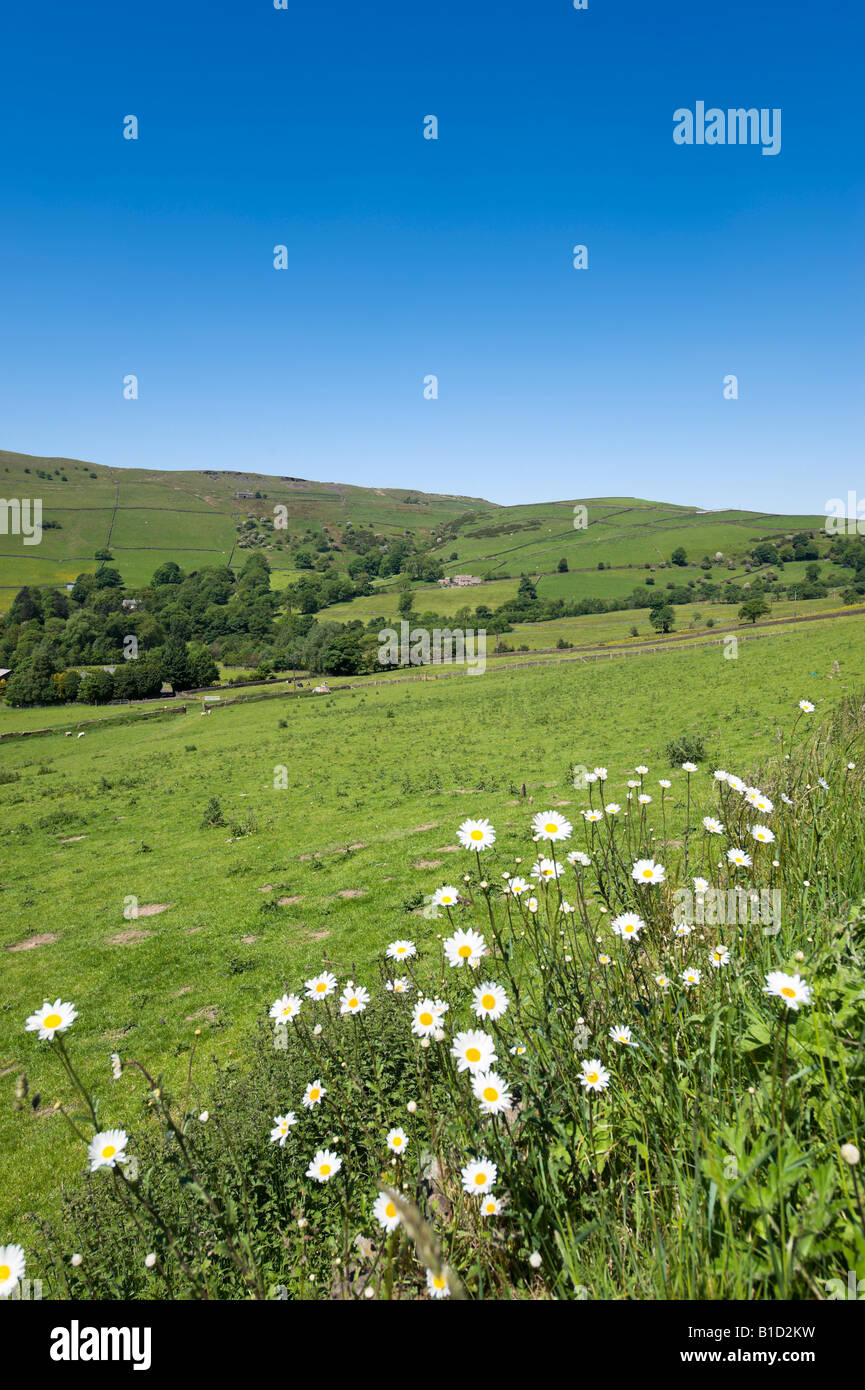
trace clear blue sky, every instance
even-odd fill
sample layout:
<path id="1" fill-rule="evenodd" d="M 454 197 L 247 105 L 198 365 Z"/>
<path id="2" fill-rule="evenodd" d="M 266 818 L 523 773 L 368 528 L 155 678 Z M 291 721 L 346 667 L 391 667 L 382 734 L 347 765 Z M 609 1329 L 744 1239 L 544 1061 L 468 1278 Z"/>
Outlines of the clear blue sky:
<path id="1" fill-rule="evenodd" d="M 152 0 L 136 4 L 46 2 L 4 8 L 0 123 L 0 448 L 129 466 L 236 468 L 346 482 L 483 495 L 501 503 L 626 493 L 713 507 L 733 504 L 776 511 L 821 511 L 827 498 L 865 487 L 863 461 L 863 86 L 865 21 L 855 0 L 640 3 L 593 0 L 579 13 L 569 0 L 311 0 L 294 0 L 281 12 L 268 0 Z M 751 147 L 677 147 L 672 138 L 674 109 L 706 105 L 782 108 L 782 151 L 772 158 Z M 589 270 L 572 269 L 571 247 L 588 244 Z M 140 377 L 140 400 L 121 398 L 126 373 Z M 274 244 L 289 246 L 290 269 L 273 270 Z M 125 115 L 139 116 L 138 142 L 121 138 Z M 426 114 L 440 119 L 438 142 L 421 138 Z M 739 376 L 739 400 L 722 398 L 725 374 Z M 423 399 L 423 378 L 438 375 L 439 400 Z"/>

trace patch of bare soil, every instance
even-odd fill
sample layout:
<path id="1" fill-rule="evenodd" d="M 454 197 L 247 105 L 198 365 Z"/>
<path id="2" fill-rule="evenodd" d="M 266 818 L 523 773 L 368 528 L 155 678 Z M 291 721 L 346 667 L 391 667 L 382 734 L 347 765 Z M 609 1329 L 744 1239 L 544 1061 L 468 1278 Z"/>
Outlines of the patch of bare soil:
<path id="1" fill-rule="evenodd" d="M 7 947 L 8 951 L 13 952 L 24 951 L 34 949 L 46 945 L 52 944 L 59 939 L 56 935 L 49 933 L 39 933 Z"/>

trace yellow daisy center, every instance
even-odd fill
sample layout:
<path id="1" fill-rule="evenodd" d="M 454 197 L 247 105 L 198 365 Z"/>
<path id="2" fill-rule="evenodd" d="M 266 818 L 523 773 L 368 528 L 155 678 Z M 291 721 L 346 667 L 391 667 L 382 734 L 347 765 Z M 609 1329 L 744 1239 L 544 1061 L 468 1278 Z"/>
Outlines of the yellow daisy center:
<path id="1" fill-rule="evenodd" d="M 481 1002 L 485 1009 L 490 1010 L 495 1007 L 495 997 L 488 993 L 482 997 Z"/>
<path id="2" fill-rule="evenodd" d="M 469 945 L 465 944 L 458 948 L 458 955 L 462 958 L 469 958 L 472 953 L 472 949 Z"/>
<path id="3" fill-rule="evenodd" d="M 470 832 L 470 838 L 474 840 L 479 840 L 483 839 L 484 832 L 479 829 L 475 829 Z"/>
<path id="4" fill-rule="evenodd" d="M 327 987 L 324 982 L 320 982 L 316 984 L 315 988 L 317 992 L 325 992 Z"/>
<path id="5" fill-rule="evenodd" d="M 480 1061 L 481 1055 L 480 1050 L 474 1047 L 471 1047 L 466 1050 L 465 1056 L 468 1061 L 474 1063 Z"/>
<path id="6" fill-rule="evenodd" d="M 548 833 L 555 833 L 558 828 L 557 824 L 550 822 L 545 825 L 545 831 Z"/>
<path id="7" fill-rule="evenodd" d="M 309 1098 L 314 1101 L 318 1099 L 321 1091 L 317 1088 L 313 1088 L 310 1092 Z"/>
<path id="8" fill-rule="evenodd" d="M 393 1202 L 389 1202 L 385 1208 L 385 1214 L 390 1219 L 394 1218 L 397 1214 L 395 1205 Z"/>
<path id="9" fill-rule="evenodd" d="M 652 878 L 652 869 L 643 869 L 643 878 Z"/>
<path id="10" fill-rule="evenodd" d="M 487 1182 L 487 1178 L 486 1173 L 480 1172 L 475 1175 L 475 1182 L 477 1186 L 482 1186 Z"/>
<path id="11" fill-rule="evenodd" d="M 587 1076 L 587 1080 L 592 1083 L 596 1083 L 598 1079 L 598 1074 L 595 1072 L 590 1072 L 586 1074 Z"/>
<path id="12" fill-rule="evenodd" d="M 446 1285 L 446 1280 L 442 1277 L 438 1277 L 434 1276 L 432 1281 L 434 1285 L 437 1289 L 444 1289 Z"/>
<path id="13" fill-rule="evenodd" d="M 325 1176 L 329 1175 L 331 1171 L 331 1165 L 326 1163 L 321 1165 L 320 1170 L 321 1174 Z"/>
<path id="14" fill-rule="evenodd" d="M 349 1007 L 354 1008 L 358 1007 L 359 1002 L 357 998 L 358 997 L 354 997 L 349 1000 Z"/>
<path id="15" fill-rule="evenodd" d="M 484 1087 L 483 1096 L 484 1100 L 491 1103 L 495 1101 L 500 1097 L 498 1092 L 493 1086 Z"/>
<path id="16" fill-rule="evenodd" d="M 394 1136 L 392 1142 L 394 1147 L 400 1147 L 402 1143 L 402 1139 L 401 1136 Z"/>
<path id="17" fill-rule="evenodd" d="M 781 990 L 781 994 L 788 998 L 795 998 L 795 990 L 790 987 L 783 987 Z"/>
<path id="18" fill-rule="evenodd" d="M 11 1272 L 9 1265 L 0 1265 L 0 1282 L 4 1282 L 9 1279 Z"/>
<path id="19" fill-rule="evenodd" d="M 43 1026 L 47 1028 L 57 1028 L 62 1022 L 62 1017 L 57 1013 L 51 1013 L 44 1018 L 43 1022 Z"/>
<path id="20" fill-rule="evenodd" d="M 113 1157 L 116 1152 L 116 1146 L 108 1144 L 102 1149 L 102 1157 L 107 1159 Z"/>
<path id="21" fill-rule="evenodd" d="M 431 1026 L 433 1022 L 433 1015 L 428 1012 L 422 1012 L 419 1016 L 420 1023 L 424 1026 Z"/>

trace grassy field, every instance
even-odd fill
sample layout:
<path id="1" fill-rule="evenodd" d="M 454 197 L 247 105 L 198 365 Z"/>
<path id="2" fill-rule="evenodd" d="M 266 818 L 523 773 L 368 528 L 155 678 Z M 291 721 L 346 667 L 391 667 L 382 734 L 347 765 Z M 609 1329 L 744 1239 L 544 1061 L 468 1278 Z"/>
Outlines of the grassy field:
<path id="1" fill-rule="evenodd" d="M 766 756 L 799 697 L 808 696 L 822 710 L 865 682 L 861 619 L 845 619 L 778 631 L 768 640 L 741 644 L 737 660 L 723 660 L 721 648 L 664 652 L 618 663 L 503 670 L 438 682 L 397 682 L 312 699 L 267 701 L 133 724 L 90 728 L 83 740 L 53 736 L 4 744 L 0 796 L 4 969 L 2 1070 L 8 1102 L 22 1068 L 45 1101 L 33 1111 L 2 1110 L 4 1228 L 23 1210 L 54 1211 L 58 1185 L 80 1172 L 80 1156 L 51 1104 L 69 1096 L 22 1020 L 45 996 L 71 998 L 89 1022 L 78 1043 L 83 1074 L 105 1097 L 111 1123 L 136 1124 L 138 1103 L 122 1084 L 111 1091 L 108 1055 L 122 1044 L 176 1081 L 184 1070 L 194 1029 L 204 1030 L 203 1055 L 242 1055 L 250 1029 L 285 982 L 319 968 L 324 950 L 346 970 L 363 967 L 386 939 L 407 935 L 429 944 L 437 927 L 417 913 L 424 897 L 454 877 L 454 829 L 468 815 L 490 815 L 499 827 L 501 854 L 521 853 L 530 807 L 518 794 L 577 808 L 584 798 L 570 785 L 573 764 L 603 762 L 620 783 L 640 757 L 661 777 L 670 771 L 663 750 L 670 737 L 690 730 L 706 737 L 707 763 L 749 768 Z M 62 711 L 14 712 L 17 727 L 63 725 Z M 202 828 L 210 797 L 217 797 L 226 825 Z M 681 811 L 681 777 L 673 796 Z"/>

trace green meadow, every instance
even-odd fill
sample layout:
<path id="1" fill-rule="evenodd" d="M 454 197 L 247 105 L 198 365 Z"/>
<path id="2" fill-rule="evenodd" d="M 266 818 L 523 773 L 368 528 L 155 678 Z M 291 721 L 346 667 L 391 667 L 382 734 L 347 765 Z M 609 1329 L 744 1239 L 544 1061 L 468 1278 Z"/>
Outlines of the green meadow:
<path id="1" fill-rule="evenodd" d="M 273 998 L 331 960 L 340 977 L 360 972 L 395 938 L 410 936 L 421 947 L 433 944 L 440 925 L 423 917 L 423 901 L 444 883 L 457 883 L 466 865 L 454 833 L 466 816 L 489 816 L 497 826 L 499 858 L 524 855 L 530 814 L 547 804 L 566 807 L 574 820 L 586 797 L 572 786 L 573 765 L 603 763 L 620 788 L 638 762 L 675 781 L 668 814 L 682 816 L 682 782 L 664 752 L 670 739 L 686 734 L 703 738 L 702 778 L 719 765 L 747 775 L 774 751 L 801 697 L 816 703 L 818 719 L 865 685 L 862 617 L 776 629 L 765 639 L 740 643 L 737 660 L 724 660 L 722 643 L 604 662 L 554 661 L 543 667 L 497 669 L 492 661 L 485 675 L 424 682 L 397 678 L 320 697 L 283 697 L 227 706 L 203 719 L 190 701 L 187 714 L 117 723 L 108 718 L 67 739 L 68 710 L 1 711 L 0 730 L 57 727 L 57 733 L 0 743 L 0 895 L 4 960 L 0 1201 L 9 1238 L 23 1238 L 22 1213 L 57 1214 L 60 1185 L 73 1183 L 82 1171 L 82 1154 L 53 1105 L 73 1098 L 47 1049 L 24 1031 L 24 1020 L 44 999 L 62 996 L 78 1008 L 74 1050 L 83 1082 L 102 1097 L 101 1123 L 136 1130 L 142 1120 L 141 1101 L 124 1082 L 112 1082 L 109 1055 L 119 1049 L 177 1085 L 184 1077 L 196 1028 L 201 1030 L 194 1084 L 203 1101 L 209 1091 L 210 1057 L 242 1059 Z M 35 1103 L 13 1108 L 16 1081 L 24 1071 Z"/>

